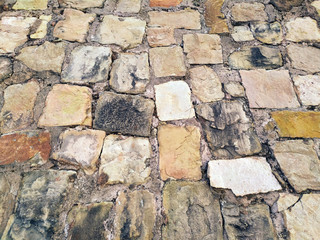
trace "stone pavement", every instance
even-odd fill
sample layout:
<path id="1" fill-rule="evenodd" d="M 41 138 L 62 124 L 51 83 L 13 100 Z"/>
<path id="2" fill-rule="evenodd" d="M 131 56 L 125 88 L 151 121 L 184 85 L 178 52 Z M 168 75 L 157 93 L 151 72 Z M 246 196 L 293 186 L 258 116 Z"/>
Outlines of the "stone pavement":
<path id="1" fill-rule="evenodd" d="M 71 240 L 107 239 L 234 240 L 317 240 L 320 233 L 320 1 L 305 0 L 35 0 L 0 0 L 0 240 L 66 239 Z"/>

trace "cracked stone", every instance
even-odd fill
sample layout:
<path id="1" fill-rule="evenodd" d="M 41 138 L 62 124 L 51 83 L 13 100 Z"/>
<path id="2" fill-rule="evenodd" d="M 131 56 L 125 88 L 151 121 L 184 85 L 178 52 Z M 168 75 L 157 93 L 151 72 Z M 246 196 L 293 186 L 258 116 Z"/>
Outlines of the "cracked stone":
<path id="1" fill-rule="evenodd" d="M 141 8 L 141 0 L 119 0 L 117 3 L 116 12 L 127 13 L 139 13 L 139 12 Z"/>
<path id="2" fill-rule="evenodd" d="M 297 42 L 313 41 L 320 42 L 320 31 L 317 24 L 317 21 L 309 17 L 304 17 L 306 18 L 300 18 L 292 19 L 285 24 L 287 30 L 286 39 L 290 41 Z"/>
<path id="3" fill-rule="evenodd" d="M 83 9 L 97 7 L 103 7 L 105 0 L 94 0 L 96 1 L 88 0 L 77 0 L 79 1 L 71 0 L 59 0 L 59 2 L 60 6 L 65 7 L 71 7 L 79 9 Z"/>
<path id="4" fill-rule="evenodd" d="M 238 42 L 249 41 L 253 41 L 254 39 L 253 35 L 248 26 L 234 26 L 232 31 L 231 35 L 234 40 L 234 41 Z"/>
<path id="5" fill-rule="evenodd" d="M 298 93 L 298 95 L 303 105 L 320 105 L 320 76 L 316 75 L 307 75 L 305 76 L 297 76 L 293 77 L 294 85 L 296 86 Z"/>
<path id="6" fill-rule="evenodd" d="M 224 15 L 221 11 L 222 5 L 223 7 L 224 0 L 207 0 L 205 4 L 205 10 L 206 8 L 205 15 L 205 20 L 206 24 L 210 29 L 209 33 L 228 33 L 228 26 Z"/>
<path id="7" fill-rule="evenodd" d="M 224 89 L 225 89 L 227 93 L 234 97 L 245 97 L 245 91 L 244 87 L 239 83 L 237 82 L 229 82 L 224 84 Z"/>
<path id="8" fill-rule="evenodd" d="M 39 18 L 40 22 L 39 26 L 36 31 L 36 32 L 30 35 L 30 38 L 35 39 L 39 39 L 44 38 L 47 34 L 47 26 L 50 21 L 51 21 L 52 17 L 53 16 L 47 15 L 41 15 Z"/>
<path id="9" fill-rule="evenodd" d="M 174 7 L 178 5 L 183 1 L 181 0 L 150 0 L 150 7 L 166 7 L 164 8 Z"/>
<path id="10" fill-rule="evenodd" d="M 47 9 L 48 0 L 17 0 L 14 6 L 13 7 L 14 10 L 43 10 Z"/>
<path id="11" fill-rule="evenodd" d="M 279 195 L 279 199 L 277 201 L 278 211 L 280 212 L 286 210 L 294 205 L 299 199 L 299 195 L 297 195 L 286 193 L 280 193 Z"/>
<path id="12" fill-rule="evenodd" d="M 237 22 L 259 21 L 264 21 L 268 20 L 268 17 L 266 11 L 265 13 L 265 8 L 264 4 L 260 3 L 249 3 L 243 2 L 241 3 L 235 3 L 231 10 L 232 19 Z"/>
<path id="13" fill-rule="evenodd" d="M 174 29 L 169 27 L 161 27 L 159 28 L 148 28 L 147 31 L 147 39 L 150 46 L 153 47 L 170 46 L 168 45 L 176 44 L 176 41 L 174 37 Z"/>
<path id="14" fill-rule="evenodd" d="M 304 0 L 271 0 L 271 2 L 278 10 L 283 11 L 288 11 L 292 9 L 292 7 L 296 7 L 301 5 L 303 1 Z"/>
<path id="15" fill-rule="evenodd" d="M 0 57 L 0 82 L 9 77 L 12 75 L 13 71 L 12 61 L 8 58 L 4 57 Z"/>
<path id="16" fill-rule="evenodd" d="M 278 22 L 274 22 L 270 23 L 266 22 L 259 22 L 257 23 L 252 23 L 251 26 L 251 30 L 255 38 L 263 43 L 276 45 L 281 43 L 283 39 L 283 36 L 281 24 Z"/>

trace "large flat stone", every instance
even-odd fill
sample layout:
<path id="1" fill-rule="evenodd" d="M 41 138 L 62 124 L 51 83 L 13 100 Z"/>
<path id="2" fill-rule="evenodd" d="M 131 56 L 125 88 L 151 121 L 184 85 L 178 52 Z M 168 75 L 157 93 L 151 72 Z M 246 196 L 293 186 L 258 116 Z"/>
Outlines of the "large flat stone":
<path id="1" fill-rule="evenodd" d="M 286 39 L 290 41 L 296 42 L 313 41 L 319 42 L 320 40 L 320 31 L 317 25 L 317 21 L 309 17 L 304 17 L 306 18 L 300 18 L 292 19 L 285 24 L 287 30 Z"/>
<path id="2" fill-rule="evenodd" d="M 150 0 L 150 7 L 163 7 L 167 8 L 172 7 L 179 5 L 182 1 L 183 0 Z"/>
<path id="3" fill-rule="evenodd" d="M 59 2 L 60 6 L 65 7 L 70 7 L 79 9 L 83 9 L 97 7 L 103 7 L 105 0 L 94 0 L 96 1 L 88 0 L 77 0 L 79 1 L 71 0 L 59 0 Z"/>
<path id="4" fill-rule="evenodd" d="M 205 4 L 205 20 L 206 24 L 210 29 L 209 33 L 227 33 L 228 31 L 228 26 L 224 15 L 221 11 L 222 6 L 224 2 L 224 0 L 207 0 Z"/>
<path id="5" fill-rule="evenodd" d="M 148 42 L 151 47 L 155 47 L 168 46 L 176 43 L 176 41 L 174 37 L 174 29 L 170 27 L 159 27 L 157 28 L 148 28 L 147 31 L 147 38 Z"/>
<path id="6" fill-rule="evenodd" d="M 264 4 L 255 2 L 251 3 L 242 2 L 240 3 L 235 3 L 231 10 L 232 19 L 237 22 L 257 21 L 264 21 L 268 20 L 268 17 L 266 11 L 265 13 L 265 8 Z"/>
<path id="7" fill-rule="evenodd" d="M 17 0 L 13 7 L 14 10 L 43 10 L 47 9 L 48 0 Z"/>
<path id="8" fill-rule="evenodd" d="M 141 8 L 141 0 L 120 0 L 117 2 L 116 11 L 116 12 L 125 13 L 139 13 L 139 12 Z"/>
<path id="9" fill-rule="evenodd" d="M 278 22 L 274 22 L 270 23 L 266 22 L 259 22 L 250 24 L 251 25 L 251 29 L 255 38 L 264 43 L 276 45 L 281 43 L 283 39 L 283 34 L 281 24 Z"/>
<path id="10" fill-rule="evenodd" d="M 319 105 L 320 103 L 320 76 L 318 75 L 307 75 L 305 76 L 297 76 L 293 77 L 293 81 L 295 86 L 296 86 L 298 93 L 298 95 L 303 105 Z"/>
<path id="11" fill-rule="evenodd" d="M 279 213 L 280 212 L 286 210 L 289 208 L 290 208 L 299 201 L 299 197 L 300 198 L 298 194 L 292 194 L 288 193 L 284 192 L 286 193 L 279 193 L 279 197 L 277 201 L 277 205 Z"/>
<path id="12" fill-rule="evenodd" d="M 234 26 L 232 31 L 231 34 L 232 37 L 234 41 L 239 42 L 249 41 L 253 41 L 254 39 L 253 35 L 249 27 L 247 26 Z"/>

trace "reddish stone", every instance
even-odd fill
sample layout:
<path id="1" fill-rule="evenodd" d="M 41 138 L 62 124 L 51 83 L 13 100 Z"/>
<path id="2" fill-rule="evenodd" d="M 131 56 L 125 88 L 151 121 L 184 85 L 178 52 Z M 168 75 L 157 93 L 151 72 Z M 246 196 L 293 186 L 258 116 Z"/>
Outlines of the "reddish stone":
<path id="1" fill-rule="evenodd" d="M 178 5 L 183 1 L 181 0 L 150 0 L 150 7 L 173 7 Z"/>

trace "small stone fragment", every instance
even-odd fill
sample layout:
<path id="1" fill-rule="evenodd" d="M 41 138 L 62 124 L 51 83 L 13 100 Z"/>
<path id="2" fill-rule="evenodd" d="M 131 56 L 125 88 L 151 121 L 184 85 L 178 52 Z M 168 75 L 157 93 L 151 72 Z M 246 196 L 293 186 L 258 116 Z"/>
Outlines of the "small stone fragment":
<path id="1" fill-rule="evenodd" d="M 224 1 L 225 0 L 207 0 L 205 4 L 205 20 L 206 24 L 210 29 L 209 33 L 227 33 L 228 31 L 228 26 L 224 15 L 221 11 Z"/>
<path id="2" fill-rule="evenodd" d="M 280 193 L 279 195 L 279 199 L 277 200 L 278 210 L 280 212 L 286 210 L 294 205 L 299 199 L 299 195 L 297 195 L 286 193 Z"/>
<path id="3" fill-rule="evenodd" d="M 127 13 L 139 13 L 141 6 L 141 0 L 119 0 L 117 3 L 116 12 Z"/>
<path id="4" fill-rule="evenodd" d="M 104 142 L 103 150 L 101 156 L 101 163 L 99 173 L 101 175 L 107 175 L 107 184 L 114 184 L 121 183 L 129 185 L 134 184 L 140 184 L 146 181 L 147 177 L 149 177 L 151 171 L 150 167 L 147 167 L 147 161 L 152 155 L 151 144 L 147 138 L 135 137 L 127 137 L 116 135 L 108 135 Z"/>
<path id="5" fill-rule="evenodd" d="M 183 0 L 150 0 L 150 7 L 163 7 L 167 8 L 172 7 L 179 5 L 182 1 Z"/>
<path id="6" fill-rule="evenodd" d="M 17 0 L 14 6 L 13 7 L 14 10 L 43 10 L 47 9 L 48 0 Z"/>
<path id="7" fill-rule="evenodd" d="M 183 53 L 182 48 L 178 47 L 179 46 L 176 46 L 172 47 L 163 47 L 153 48 L 149 50 L 150 58 L 150 62 L 153 69 L 156 77 L 179 76 L 185 76 L 186 72 L 186 67 L 184 61 L 184 57 Z"/>
<path id="8" fill-rule="evenodd" d="M 286 24 L 287 33 L 286 35 L 286 39 L 290 41 L 296 42 L 313 41 L 320 42 L 320 31 L 317 24 L 317 21 L 309 17 L 304 17 L 306 18 L 300 18 L 292 19 L 288 22 Z"/>
<path id="9" fill-rule="evenodd" d="M 243 2 L 241 3 L 235 3 L 233 7 L 231 9 L 232 19 L 237 22 L 257 21 L 264 21 L 268 20 L 268 17 L 265 11 L 265 7 L 264 4 L 260 3 L 249 3 Z"/>
<path id="10" fill-rule="evenodd" d="M 110 67 L 112 62 L 111 57 L 112 53 L 110 47 L 96 46 L 79 46 L 74 49 L 71 53 L 71 57 L 69 63 L 62 73 L 62 82 L 68 82 L 81 84 L 101 82 L 103 81 L 106 82 L 108 78 Z"/>
<path id="11" fill-rule="evenodd" d="M 100 95 L 97 105 L 94 127 L 100 129 L 107 131 L 107 133 L 118 133 L 134 135 L 141 136 L 150 136 L 151 125 L 154 108 L 154 103 L 152 100 L 148 99 L 138 96 L 127 95 L 121 94 L 117 94 L 110 92 L 105 92 Z"/>
<path id="12" fill-rule="evenodd" d="M 141 93 L 145 92 L 146 87 L 149 82 L 149 69 L 148 54 L 146 53 L 137 54 L 127 53 L 121 53 L 119 58 L 115 60 L 113 64 L 112 69 L 110 76 L 110 84 L 111 88 L 118 92 L 130 93 L 134 94 Z"/>
<path id="13" fill-rule="evenodd" d="M 294 84 L 297 88 L 298 91 L 298 95 L 303 105 L 320 105 L 320 76 L 316 75 L 307 75 L 305 76 L 296 76 L 293 78 Z"/>
<path id="14" fill-rule="evenodd" d="M 191 100 L 191 92 L 189 87 L 187 83 L 183 81 L 171 81 L 166 83 L 155 85 L 156 104 L 157 110 L 157 114 L 160 120 L 163 121 L 177 120 L 184 119 L 193 118 L 195 115 L 194 109 Z"/>
<path id="15" fill-rule="evenodd" d="M 296 7 L 302 5 L 303 1 L 304 0 L 271 0 L 271 2 L 278 10 L 283 11 L 288 11 L 292 9 L 292 7 Z"/>
<path id="16" fill-rule="evenodd" d="M 59 0 L 59 2 L 60 6 L 65 7 L 70 7 L 79 9 L 83 9 L 97 7 L 103 7 L 105 0 L 93 0 L 95 1 L 89 0 L 76 0 L 78 1 L 72 0 Z"/>
<path id="17" fill-rule="evenodd" d="M 233 193 L 237 196 L 242 196 L 250 194 L 266 193 L 267 192 L 281 190 L 281 186 L 280 185 L 272 173 L 271 167 L 267 162 L 265 158 L 259 157 L 251 157 L 249 158 L 244 158 L 228 160 L 213 160 L 208 163 L 208 174 L 210 181 L 210 185 L 215 188 L 224 188 L 231 189 Z"/>
<path id="18" fill-rule="evenodd" d="M 35 39 L 40 39 L 45 37 L 47 33 L 47 26 L 52 17 L 49 15 L 41 15 L 39 19 L 40 19 L 40 24 L 35 33 L 30 35 L 30 38 Z"/>
<path id="19" fill-rule="evenodd" d="M 219 35 L 213 34 L 212 35 L 206 34 L 184 34 L 183 37 L 184 47 L 184 51 L 187 55 L 188 62 L 191 64 L 216 64 L 223 63 L 222 54 L 222 49 Z"/>
<path id="20" fill-rule="evenodd" d="M 234 97 L 245 97 L 245 91 L 244 87 L 239 83 L 237 82 L 229 82 L 224 84 L 224 89 L 225 89 L 227 93 Z"/>
<path id="21" fill-rule="evenodd" d="M 223 240 L 223 234 L 222 219 L 220 211 L 219 195 L 211 192 L 210 187 L 205 182 L 171 181 L 166 183 L 163 192 L 163 201 L 165 216 L 167 217 L 168 223 L 163 226 L 162 231 L 163 239 L 173 239 L 177 240 L 186 239 L 199 239 L 208 240 L 210 239 Z"/>
<path id="22" fill-rule="evenodd" d="M 38 123 L 38 127 L 68 126 L 81 125 L 88 126 L 92 125 L 91 107 L 92 95 L 91 88 L 69 85 L 58 84 L 53 86 L 53 89 L 49 93 L 46 100 L 46 104 Z"/>
<path id="23" fill-rule="evenodd" d="M 0 57 L 0 82 L 5 79 L 11 76 L 11 75 L 13 71 L 12 61 L 8 58 L 4 57 Z"/>
<path id="24" fill-rule="evenodd" d="M 251 29 L 253 34 L 256 39 L 264 43 L 276 45 L 281 43 L 283 39 L 283 36 L 281 24 L 278 22 L 274 22 L 270 23 L 266 22 L 260 22 L 256 23 L 252 23 L 251 25 Z"/>
<path id="25" fill-rule="evenodd" d="M 150 46 L 153 47 L 170 46 L 168 45 L 176 44 L 176 41 L 174 37 L 174 29 L 169 27 L 161 27 L 159 28 L 148 28 L 147 31 L 147 39 Z"/>
<path id="26" fill-rule="evenodd" d="M 183 127 L 167 124 L 169 125 L 163 125 L 159 127 L 158 135 L 160 158 L 159 166 L 160 170 L 161 179 L 165 181 L 170 178 L 171 179 L 177 179 L 200 180 L 202 176 L 200 166 L 201 168 L 200 147 L 200 131 L 198 127 L 190 126 Z"/>
<path id="27" fill-rule="evenodd" d="M 249 41 L 253 41 L 254 39 L 253 35 L 248 26 L 234 26 L 231 35 L 234 40 L 234 41 L 238 42 Z"/>
<path id="28" fill-rule="evenodd" d="M 314 1 L 311 3 L 311 7 L 312 5 L 316 10 L 319 16 L 320 16 L 320 1 Z"/>

